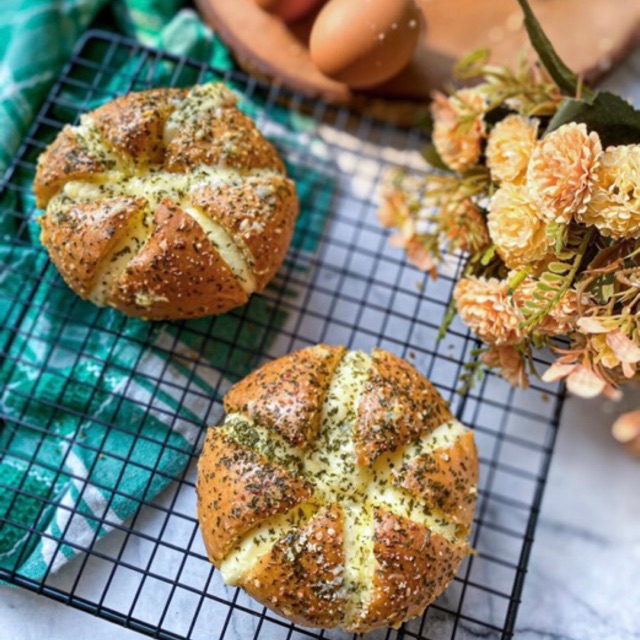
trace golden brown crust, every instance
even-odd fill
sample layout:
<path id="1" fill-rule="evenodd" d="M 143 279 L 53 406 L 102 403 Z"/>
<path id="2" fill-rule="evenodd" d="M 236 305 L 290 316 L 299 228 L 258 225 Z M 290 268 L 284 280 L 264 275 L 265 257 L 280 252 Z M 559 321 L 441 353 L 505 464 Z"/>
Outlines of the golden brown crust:
<path id="1" fill-rule="evenodd" d="M 165 168 L 173 172 L 189 172 L 194 165 L 219 165 L 243 170 L 250 169 L 270 169 L 284 174 L 284 166 L 273 145 L 262 136 L 251 119 L 233 106 L 219 107 L 200 120 L 187 121 L 167 145 Z"/>
<path id="2" fill-rule="evenodd" d="M 320 345 L 292 353 L 264 366 L 233 387 L 224 400 L 227 419 L 215 451 L 208 441 L 200 463 L 198 481 L 200 522 L 208 552 L 226 580 L 243 587 L 253 597 L 280 614 L 304 626 L 342 627 L 348 631 L 362 632 L 387 625 L 397 626 L 421 612 L 446 588 L 469 550 L 465 539 L 472 520 L 477 478 L 477 455 L 472 434 L 456 423 L 434 388 L 410 365 L 390 354 L 375 349 L 370 360 L 364 353 L 346 353 L 345 348 Z M 235 467 L 233 474 L 204 475 L 221 467 L 220 457 L 229 452 L 227 442 L 244 452 L 251 452 L 256 465 L 262 460 L 269 474 L 273 467 L 304 484 L 298 493 L 288 490 L 298 502 L 284 505 L 272 521 L 270 512 L 246 524 L 252 527 L 242 541 L 233 522 L 211 521 L 230 507 L 219 507 L 224 499 L 230 504 L 247 505 L 248 497 L 235 493 L 244 491 L 247 468 Z M 378 438 L 363 441 L 370 447 L 362 463 L 373 469 L 358 468 L 359 422 L 364 404 L 365 426 L 375 430 L 383 407 L 389 411 L 390 442 L 381 444 Z M 407 406 L 408 398 L 417 398 L 415 406 Z M 373 383 L 379 386 L 379 396 L 374 396 Z"/>
<path id="3" fill-rule="evenodd" d="M 422 434 L 429 432 L 453 418 L 449 408 L 431 383 L 406 361 L 388 352 L 375 348 L 371 355 L 372 365 L 358 409 L 358 417 L 355 434 L 357 461 L 359 465 L 370 464 L 382 453 L 393 450 Z"/>
<path id="4" fill-rule="evenodd" d="M 166 199 L 155 214 L 156 229 L 114 229 L 114 238 L 127 245 L 125 254 L 114 242 L 97 241 L 102 222 L 86 220 L 86 237 L 74 239 L 75 255 L 68 250 L 72 243 L 67 226 L 56 233 L 51 211 L 43 221 L 43 242 L 52 255 L 64 256 L 63 275 L 71 287 L 99 305 L 107 303 L 130 315 L 156 320 L 187 318 L 223 313 L 246 302 L 250 293 L 264 288 L 283 262 L 293 233 L 298 207 L 294 184 L 284 176 L 284 166 L 273 145 L 263 138 L 253 122 L 236 108 L 235 95 L 221 84 L 210 84 L 184 89 L 157 89 L 124 95 L 85 115 L 78 127 L 65 127 L 40 158 L 33 187 L 39 207 L 46 207 L 56 193 L 70 200 L 81 211 L 98 216 L 104 199 L 142 197 L 152 209 L 163 196 L 179 203 L 183 210 L 168 212 Z M 192 204 L 194 190 L 223 182 L 230 189 L 216 197 L 204 197 L 205 214 Z M 110 260 L 109 251 L 114 251 L 116 260 L 98 281 L 93 279 L 100 260 L 95 255 L 98 245 L 104 248 L 103 259 Z M 128 245 L 122 234 L 132 232 Z M 86 238 L 88 256 L 82 248 Z M 128 258 L 132 261 L 123 274 Z M 98 227 L 92 234 L 91 223 Z"/>
<path id="5" fill-rule="evenodd" d="M 39 208 L 45 208 L 52 197 L 58 193 L 68 181 L 74 180 L 89 179 L 105 171 L 107 167 L 104 160 L 90 150 L 84 142 L 76 133 L 72 127 L 66 125 L 47 149 L 39 156 L 33 188 L 36 199 L 36 203 Z"/>
<path id="6" fill-rule="evenodd" d="M 144 216 L 146 201 L 142 198 L 116 197 L 88 203 L 78 204 L 71 202 L 63 202 L 47 211 L 46 215 L 39 219 L 42 231 L 41 240 L 44 245 L 50 247 L 50 257 L 67 283 L 83 298 L 87 298 L 99 272 L 101 263 L 140 220 Z"/>
<path id="7" fill-rule="evenodd" d="M 224 405 L 227 413 L 240 412 L 279 435 L 292 445 L 305 446 L 316 437 L 320 423 L 323 403 L 333 374 L 346 350 L 340 346 L 317 345 L 287 355 L 263 366 L 233 386 L 225 396 Z"/>
<path id="8" fill-rule="evenodd" d="M 178 317 L 193 318 L 211 314 L 219 314 L 246 302 L 248 297 L 227 265 L 208 239 L 199 224 L 170 199 L 164 199 L 155 211 L 153 232 L 146 244 L 128 264 L 126 269 L 112 288 L 109 303 L 125 313 L 156 320 Z"/>
<path id="9" fill-rule="evenodd" d="M 204 187 L 193 193 L 193 202 L 215 221 L 222 225 L 230 235 L 243 243 L 256 280 L 257 290 L 262 290 L 272 278 L 282 262 L 290 244 L 298 209 L 298 201 L 293 182 L 284 176 L 274 175 L 262 177 L 251 177 L 238 184 L 229 184 Z"/>
<path id="10" fill-rule="evenodd" d="M 399 626 L 403 621 L 422 613 L 426 606 L 438 597 L 454 577 L 462 560 L 468 552 L 466 545 L 455 545 L 439 534 L 431 531 L 425 526 L 379 508 L 375 516 L 374 554 L 376 561 L 372 597 L 367 611 L 356 630 L 362 632 L 382 626 Z"/>
<path id="11" fill-rule="evenodd" d="M 256 453 L 223 434 L 220 429 L 211 428 L 208 432 L 200 462 L 197 488 L 198 514 L 208 555 L 214 563 L 219 563 L 248 531 L 269 517 L 285 513 L 310 497 L 311 492 L 304 482 L 295 476 L 270 463 Z"/>
<path id="12" fill-rule="evenodd" d="M 395 484 L 404 488 L 411 494 L 422 499 L 431 507 L 446 515 L 454 522 L 468 529 L 472 525 L 476 499 L 476 487 L 478 480 L 478 467 L 477 452 L 473 432 L 464 432 L 452 445 L 440 447 L 431 452 L 417 456 L 403 464 L 400 469 L 395 470 L 392 477 Z"/>
<path id="13" fill-rule="evenodd" d="M 318 512 L 303 528 L 289 534 L 276 543 L 268 553 L 261 557 L 249 574 L 243 579 L 241 586 L 256 599 L 297 624 L 313 627 L 334 626 L 336 620 L 342 618 L 344 602 L 341 592 L 343 583 L 342 568 L 344 560 L 343 553 L 343 522 L 340 508 L 336 503 Z"/>
<path id="14" fill-rule="evenodd" d="M 137 163 L 159 163 L 163 161 L 165 152 L 163 137 L 165 124 L 175 107 L 174 102 L 186 94 L 184 90 L 161 88 L 131 93 L 108 102 L 91 113 L 91 120 L 109 146 Z"/>

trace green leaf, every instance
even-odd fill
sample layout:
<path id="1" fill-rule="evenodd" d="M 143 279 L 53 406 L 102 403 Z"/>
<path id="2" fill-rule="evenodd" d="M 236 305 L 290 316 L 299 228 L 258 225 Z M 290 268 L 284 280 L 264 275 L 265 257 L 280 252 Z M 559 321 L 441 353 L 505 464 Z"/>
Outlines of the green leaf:
<path id="1" fill-rule="evenodd" d="M 559 262 L 553 262 L 548 265 L 548 270 L 555 274 L 562 275 L 566 274 L 570 269 L 571 265 L 565 263 Z"/>
<path id="2" fill-rule="evenodd" d="M 549 73 L 561 91 L 568 95 L 576 95 L 580 84 L 578 76 L 564 63 L 555 50 L 551 42 L 546 35 L 530 6 L 528 0 L 518 0 L 525 16 L 525 25 L 532 45 L 536 51 L 542 63 Z M 586 88 L 585 95 L 587 91 L 591 92 Z"/>
<path id="3" fill-rule="evenodd" d="M 540 279 L 541 282 L 546 282 L 550 284 L 559 283 L 563 282 L 563 278 L 557 274 L 548 272 L 544 272 Z"/>
<path id="4" fill-rule="evenodd" d="M 438 336 L 437 341 L 439 342 L 444 339 L 449 328 L 454 319 L 457 314 L 456 303 L 454 298 L 452 297 L 449 302 L 446 309 L 443 319 L 439 328 Z"/>
<path id="5" fill-rule="evenodd" d="M 487 266 L 491 261 L 494 257 L 496 253 L 496 248 L 494 244 L 486 250 L 481 259 L 481 266 Z"/>
<path id="6" fill-rule="evenodd" d="M 422 151 L 422 155 L 431 167 L 448 172 L 452 172 L 451 168 L 447 166 L 438 153 L 434 145 L 432 144 L 427 144 Z"/>
<path id="7" fill-rule="evenodd" d="M 534 291 L 533 295 L 535 299 L 545 301 L 549 298 L 538 292 L 540 291 L 545 292 L 554 292 L 558 289 L 545 283 L 541 281 L 537 285 L 538 291 Z"/>
<path id="8" fill-rule="evenodd" d="M 584 123 L 590 131 L 596 131 L 601 139 L 603 147 L 636 143 L 640 142 L 640 111 L 635 110 L 628 102 L 616 95 L 609 92 L 599 92 L 592 101 L 568 99 L 564 101 L 548 125 L 547 134 L 565 124 L 572 122 Z"/>
<path id="9" fill-rule="evenodd" d="M 589 292 L 595 299 L 598 304 L 603 305 L 607 304 L 615 293 L 615 273 L 604 273 L 599 276 L 591 283 L 587 289 Z"/>
<path id="10" fill-rule="evenodd" d="M 453 71 L 454 77 L 461 80 L 475 78 L 482 73 L 482 67 L 488 62 L 490 55 L 490 50 L 486 48 L 482 49 L 473 50 L 458 61 L 455 65 Z"/>
<path id="11" fill-rule="evenodd" d="M 530 272 L 530 268 L 526 268 L 514 273 L 509 279 L 508 284 L 508 295 L 511 296 L 521 283 L 526 279 Z"/>

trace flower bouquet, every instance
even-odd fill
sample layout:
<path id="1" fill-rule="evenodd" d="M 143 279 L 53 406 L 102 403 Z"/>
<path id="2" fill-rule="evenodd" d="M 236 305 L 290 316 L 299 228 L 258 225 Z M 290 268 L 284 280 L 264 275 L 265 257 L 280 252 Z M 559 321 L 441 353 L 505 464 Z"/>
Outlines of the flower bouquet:
<path id="1" fill-rule="evenodd" d="M 488 51 L 475 52 L 458 63 L 454 74 L 467 85 L 446 95 L 435 92 L 431 109 L 433 119 L 432 142 L 424 155 L 435 171 L 421 178 L 396 170 L 385 181 L 379 213 L 381 224 L 399 229 L 392 242 L 405 248 L 411 262 L 435 276 L 443 247 L 469 252 L 466 267 L 454 290 L 454 308 L 448 319 L 456 312 L 484 344 L 478 361 L 499 371 L 512 384 L 525 388 L 534 369 L 533 349 L 550 346 L 558 358 L 541 376 L 546 381 L 565 379 L 569 390 L 583 397 L 618 396 L 621 384 L 640 380 L 640 113 L 615 94 L 590 90 L 559 58 L 525 0 L 520 0 L 528 33 L 540 61 L 533 65 L 523 55 L 515 70 L 488 64 Z"/>

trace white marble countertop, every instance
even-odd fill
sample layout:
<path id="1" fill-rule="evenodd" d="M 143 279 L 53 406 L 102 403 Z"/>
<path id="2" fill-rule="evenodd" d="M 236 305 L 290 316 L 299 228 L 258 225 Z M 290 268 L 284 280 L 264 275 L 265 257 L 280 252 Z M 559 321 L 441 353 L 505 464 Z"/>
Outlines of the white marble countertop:
<path id="1" fill-rule="evenodd" d="M 524 640 L 628 640 L 640 637 L 640 591 L 638 580 L 640 571 L 640 461 L 629 458 L 610 438 L 609 428 L 615 408 L 602 401 L 584 401 L 569 399 L 566 404 L 540 517 L 517 621 L 516 638 Z M 71 636 L 80 639 L 103 640 L 144 638 L 140 634 L 124 629 L 49 600 L 17 589 L 0 588 L 0 640 L 18 639 L 23 640 L 66 640 Z M 640 49 L 607 81 L 607 86 L 640 105 Z"/>

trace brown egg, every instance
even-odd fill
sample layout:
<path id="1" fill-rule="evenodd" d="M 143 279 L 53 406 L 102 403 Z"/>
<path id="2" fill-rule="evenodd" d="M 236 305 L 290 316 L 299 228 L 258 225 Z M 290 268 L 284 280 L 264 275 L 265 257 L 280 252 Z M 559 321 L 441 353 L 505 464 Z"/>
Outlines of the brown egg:
<path id="1" fill-rule="evenodd" d="M 262 9 L 278 16 L 286 22 L 293 22 L 305 16 L 325 0 L 254 0 Z"/>
<path id="2" fill-rule="evenodd" d="M 409 63 L 416 48 L 424 20 L 421 12 L 414 0 L 329 0 L 317 17 L 312 30 L 310 42 L 310 51 L 313 62 L 325 75 L 356 88 L 365 88 L 377 85 L 393 77 Z"/>

